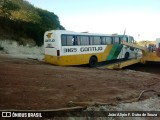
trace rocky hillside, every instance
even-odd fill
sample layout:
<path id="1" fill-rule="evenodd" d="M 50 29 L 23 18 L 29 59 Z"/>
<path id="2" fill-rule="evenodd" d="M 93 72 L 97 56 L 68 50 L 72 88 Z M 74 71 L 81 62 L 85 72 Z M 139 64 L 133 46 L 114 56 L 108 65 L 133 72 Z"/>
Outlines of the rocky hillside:
<path id="1" fill-rule="evenodd" d="M 43 43 L 43 36 L 45 31 L 53 29 L 64 29 L 64 28 L 60 23 L 59 19 L 57 15 L 51 12 L 44 10 L 35 7 L 27 1 L 25 0 L 0 0 L 0 39 L 10 39 L 18 41 L 20 44 L 24 44 L 27 42 L 32 41 L 33 43 L 33 41 L 38 45 L 42 45 Z"/>

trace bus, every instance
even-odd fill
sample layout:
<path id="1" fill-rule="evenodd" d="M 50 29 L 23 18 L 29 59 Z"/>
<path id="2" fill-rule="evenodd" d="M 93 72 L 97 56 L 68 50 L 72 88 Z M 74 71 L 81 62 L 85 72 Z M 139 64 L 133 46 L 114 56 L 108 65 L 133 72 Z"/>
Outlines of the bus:
<path id="1" fill-rule="evenodd" d="M 84 33 L 80 33 L 71 31 L 63 30 L 51 30 L 46 32 L 45 31 L 44 38 L 45 58 L 45 62 L 56 65 L 60 65 L 64 66 L 71 65 L 80 65 L 87 64 L 91 67 L 95 67 L 96 66 L 98 62 L 109 61 L 119 59 L 126 59 L 133 58 L 137 52 L 134 48 L 123 45 L 121 43 L 122 40 L 131 43 L 135 43 L 134 39 L 132 36 L 126 35 L 108 34 L 104 34 Z"/>

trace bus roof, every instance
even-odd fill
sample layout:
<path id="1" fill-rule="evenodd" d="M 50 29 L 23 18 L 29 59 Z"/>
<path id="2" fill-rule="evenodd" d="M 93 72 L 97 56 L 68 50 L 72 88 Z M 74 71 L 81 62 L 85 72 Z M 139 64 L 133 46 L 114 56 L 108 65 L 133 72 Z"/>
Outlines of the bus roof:
<path id="1" fill-rule="evenodd" d="M 64 34 L 75 35 L 79 34 L 77 35 L 90 35 L 103 36 L 122 36 L 120 37 L 124 36 L 128 36 L 130 35 L 125 35 L 111 34 L 105 34 L 95 33 L 81 32 L 77 32 L 66 30 L 49 30 L 51 31 L 46 31 L 46 33 L 50 32 L 54 32 L 58 34 Z"/>
<path id="2" fill-rule="evenodd" d="M 111 36 L 111 34 L 103 34 L 95 33 L 81 32 L 77 32 L 66 30 L 51 30 L 46 32 L 54 32 L 58 34 L 71 34 L 75 35 L 73 34 L 78 35 L 76 34 L 85 35 L 98 35 L 107 36 Z"/>

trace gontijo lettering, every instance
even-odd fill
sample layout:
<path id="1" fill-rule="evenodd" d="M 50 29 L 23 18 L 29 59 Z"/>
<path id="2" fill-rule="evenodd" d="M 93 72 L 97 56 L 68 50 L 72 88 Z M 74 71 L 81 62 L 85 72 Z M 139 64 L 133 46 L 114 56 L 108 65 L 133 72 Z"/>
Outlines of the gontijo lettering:
<path id="1" fill-rule="evenodd" d="M 80 50 L 80 52 L 84 52 L 93 51 L 102 51 L 104 49 L 101 47 L 82 47 L 78 50 Z M 64 48 L 64 52 L 77 52 L 77 48 Z"/>
<path id="2" fill-rule="evenodd" d="M 102 51 L 104 49 L 101 47 L 84 47 L 80 48 L 81 53 L 82 52 L 93 51 Z"/>

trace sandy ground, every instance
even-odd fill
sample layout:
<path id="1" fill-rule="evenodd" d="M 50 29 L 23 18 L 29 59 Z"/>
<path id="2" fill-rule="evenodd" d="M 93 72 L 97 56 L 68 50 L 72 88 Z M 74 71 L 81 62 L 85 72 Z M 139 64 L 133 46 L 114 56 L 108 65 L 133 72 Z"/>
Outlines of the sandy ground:
<path id="1" fill-rule="evenodd" d="M 153 74 L 142 72 L 138 72 L 130 70 L 118 70 L 120 71 L 112 70 L 102 70 L 94 68 L 82 67 L 69 67 L 55 66 L 44 63 L 36 60 L 19 58 L 11 57 L 2 53 L 0 56 L 0 109 L 26 109 L 30 110 L 37 109 L 53 109 L 57 108 L 68 107 L 68 103 L 71 101 L 76 102 L 100 102 L 111 103 L 124 101 L 133 99 L 138 97 L 141 91 L 146 90 L 153 90 L 160 91 L 160 75 Z M 152 92 L 148 92 L 142 96 L 142 100 L 149 98 L 155 94 Z"/>

